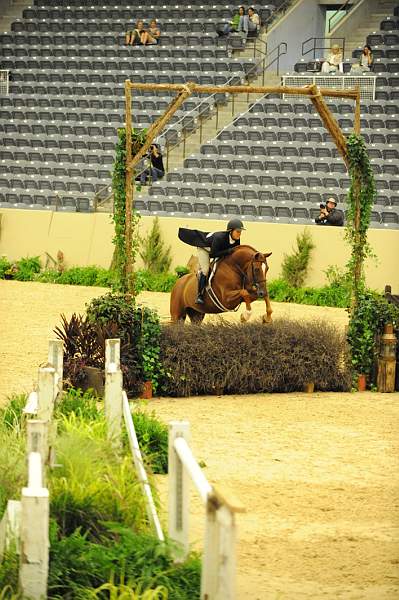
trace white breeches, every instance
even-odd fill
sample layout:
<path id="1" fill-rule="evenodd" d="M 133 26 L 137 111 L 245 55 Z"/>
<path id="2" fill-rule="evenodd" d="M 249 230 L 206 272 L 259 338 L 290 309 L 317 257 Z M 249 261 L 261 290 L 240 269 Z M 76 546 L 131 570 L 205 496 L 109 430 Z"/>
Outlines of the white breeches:
<path id="1" fill-rule="evenodd" d="M 210 263 L 210 259 L 209 254 L 210 248 L 207 248 L 197 247 L 197 253 L 199 264 L 199 269 L 203 274 L 207 276 L 209 271 Z"/>

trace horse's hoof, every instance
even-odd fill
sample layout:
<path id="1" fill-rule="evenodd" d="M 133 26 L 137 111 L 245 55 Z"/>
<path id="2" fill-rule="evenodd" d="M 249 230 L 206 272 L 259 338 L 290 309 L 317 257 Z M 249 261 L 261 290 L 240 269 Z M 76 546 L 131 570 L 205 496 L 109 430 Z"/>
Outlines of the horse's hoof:
<path id="1" fill-rule="evenodd" d="M 272 323 L 272 317 L 269 315 L 263 315 L 262 319 L 263 323 L 264 324 L 268 324 Z"/>

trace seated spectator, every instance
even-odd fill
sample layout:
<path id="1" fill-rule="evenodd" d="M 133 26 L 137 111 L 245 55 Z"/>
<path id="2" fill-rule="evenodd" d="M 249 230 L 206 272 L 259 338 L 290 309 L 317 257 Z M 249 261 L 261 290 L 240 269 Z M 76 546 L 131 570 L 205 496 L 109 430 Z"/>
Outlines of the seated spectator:
<path id="1" fill-rule="evenodd" d="M 341 210 L 337 209 L 336 210 L 337 202 L 334 198 L 329 198 L 326 203 L 326 205 L 320 203 L 320 215 L 315 219 L 315 223 L 321 225 L 339 226 L 343 226 L 344 222 L 344 216 Z"/>
<path id="2" fill-rule="evenodd" d="M 369 45 L 365 45 L 364 47 L 358 63 L 354 65 L 352 65 L 350 73 L 353 74 L 366 72 L 372 70 L 373 61 L 373 57 L 371 48 Z"/>
<path id="3" fill-rule="evenodd" d="M 135 30 L 127 32 L 125 40 L 127 45 L 142 45 L 143 43 L 142 39 L 145 34 L 144 24 L 143 20 L 138 19 L 136 23 Z"/>
<path id="4" fill-rule="evenodd" d="M 161 33 L 160 29 L 155 19 L 151 19 L 149 27 L 143 34 L 141 40 L 143 45 L 151 45 L 158 44 Z"/>
<path id="5" fill-rule="evenodd" d="M 244 32 L 247 36 L 249 32 L 254 32 L 258 33 L 260 29 L 260 19 L 259 15 L 255 12 L 253 7 L 248 8 L 248 15 L 244 15 L 240 16 L 239 23 L 237 31 L 240 32 Z"/>
<path id="6" fill-rule="evenodd" d="M 336 72 L 338 70 L 342 72 L 343 68 L 342 67 L 343 55 L 340 47 L 335 43 L 331 48 L 330 52 L 327 57 L 323 62 L 321 71 L 324 73 Z"/>
<path id="7" fill-rule="evenodd" d="M 217 30 L 218 35 L 227 35 L 233 32 L 239 31 L 238 30 L 239 25 L 240 21 L 240 18 L 245 16 L 246 10 L 244 6 L 240 6 L 237 13 L 233 16 L 231 21 L 230 22 L 225 24 L 222 30 Z"/>
<path id="8" fill-rule="evenodd" d="M 141 185 L 145 185 L 148 177 L 154 182 L 163 177 L 165 173 L 163 162 L 163 157 L 160 148 L 158 144 L 153 144 L 150 146 L 150 150 L 147 156 L 149 160 L 149 167 L 144 170 L 140 175 L 140 179 Z"/>

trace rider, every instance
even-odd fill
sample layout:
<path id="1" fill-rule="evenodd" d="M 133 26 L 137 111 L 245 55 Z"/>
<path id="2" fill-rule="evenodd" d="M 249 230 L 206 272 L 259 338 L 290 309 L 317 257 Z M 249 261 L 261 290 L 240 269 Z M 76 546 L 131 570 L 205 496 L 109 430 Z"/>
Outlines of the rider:
<path id="1" fill-rule="evenodd" d="M 209 272 L 210 258 L 214 258 L 218 259 L 231 253 L 234 247 L 240 245 L 240 238 L 242 230 L 246 230 L 241 220 L 237 218 L 233 218 L 227 224 L 226 231 L 212 232 L 205 232 L 183 228 L 179 228 L 178 236 L 181 241 L 197 248 L 199 265 L 198 280 L 198 295 L 196 301 L 197 304 L 204 304 L 204 294 L 207 278 Z"/>

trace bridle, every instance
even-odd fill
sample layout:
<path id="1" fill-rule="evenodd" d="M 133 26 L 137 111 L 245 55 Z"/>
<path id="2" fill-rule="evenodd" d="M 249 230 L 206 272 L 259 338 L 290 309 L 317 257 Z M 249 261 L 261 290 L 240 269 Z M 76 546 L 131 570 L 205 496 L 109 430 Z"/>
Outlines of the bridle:
<path id="1" fill-rule="evenodd" d="M 266 275 L 264 279 L 257 280 L 255 274 L 255 270 L 254 263 L 259 262 L 267 266 L 267 261 L 255 261 L 254 257 L 250 260 L 251 264 L 252 278 L 252 283 L 249 279 L 246 271 L 248 270 L 248 264 L 245 270 L 240 267 L 234 260 L 233 265 L 239 272 L 242 277 L 242 287 L 246 289 L 246 283 L 250 287 L 253 292 L 259 293 L 261 284 L 266 284 Z"/>

